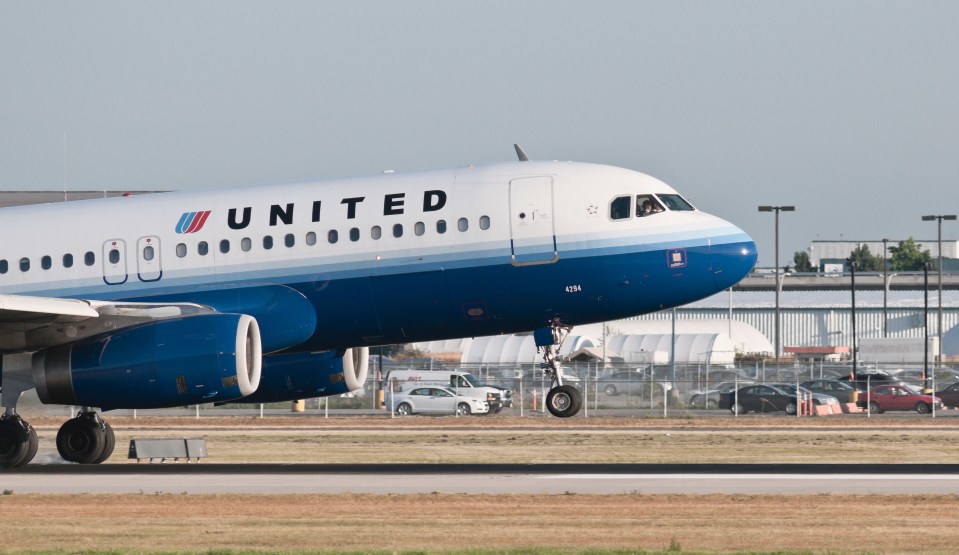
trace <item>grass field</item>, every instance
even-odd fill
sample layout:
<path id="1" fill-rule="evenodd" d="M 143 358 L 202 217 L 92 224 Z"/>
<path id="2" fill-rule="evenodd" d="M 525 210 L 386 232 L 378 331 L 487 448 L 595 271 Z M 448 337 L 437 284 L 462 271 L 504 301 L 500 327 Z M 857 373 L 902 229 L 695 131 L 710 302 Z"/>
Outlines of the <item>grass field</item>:
<path id="1" fill-rule="evenodd" d="M 0 547 L 1 551 L 72 552 L 298 552 L 639 553 L 953 553 L 959 551 L 957 495 L 888 496 L 864 495 L 751 496 L 739 495 L 456 495 L 21 495 L 13 489 L 0 497 Z M 958 419 L 806 419 L 782 418 L 698 419 L 591 419 L 587 420 L 455 418 L 322 418 L 310 416 L 274 418 L 203 418 L 112 419 L 119 445 L 109 464 L 126 464 L 126 443 L 133 436 L 207 436 L 211 462 L 301 462 L 324 463 L 377 462 L 591 462 L 672 463 L 709 462 L 955 462 L 959 456 Z M 50 453 L 60 419 L 35 419 L 42 441 L 41 453 Z"/>

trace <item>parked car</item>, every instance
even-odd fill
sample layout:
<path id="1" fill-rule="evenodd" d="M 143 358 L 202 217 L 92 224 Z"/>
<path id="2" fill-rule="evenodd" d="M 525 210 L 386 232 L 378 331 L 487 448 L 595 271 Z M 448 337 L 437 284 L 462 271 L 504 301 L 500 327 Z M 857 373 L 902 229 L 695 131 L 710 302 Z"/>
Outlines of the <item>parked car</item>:
<path id="1" fill-rule="evenodd" d="M 387 402 L 397 414 L 403 415 L 420 414 L 458 414 L 463 415 L 488 413 L 491 409 L 484 393 L 476 393 L 475 389 L 455 392 L 447 387 L 415 387 L 397 392 L 387 391 Z"/>
<path id="2" fill-rule="evenodd" d="M 784 411 L 790 415 L 795 415 L 797 410 L 797 395 L 786 391 L 778 387 L 766 384 L 756 384 L 740 388 L 738 392 L 724 393 L 721 399 L 721 408 L 726 408 L 727 404 L 733 414 L 743 414 L 749 412 L 758 412 L 763 413 Z"/>
<path id="3" fill-rule="evenodd" d="M 868 406 L 871 412 L 881 413 L 887 411 L 905 411 L 914 410 L 921 415 L 931 412 L 934 403 L 937 409 L 941 409 L 943 404 L 941 399 L 930 395 L 922 394 L 919 389 L 913 386 L 904 384 L 892 384 L 890 385 L 881 385 L 873 387 L 868 394 L 859 396 L 858 405 L 862 407 Z"/>
<path id="4" fill-rule="evenodd" d="M 959 382 L 950 385 L 941 390 L 936 392 L 935 395 L 940 398 L 944 406 L 949 407 L 959 407 Z"/>
<path id="5" fill-rule="evenodd" d="M 942 384 L 955 382 L 959 382 L 959 372 L 950 368 L 942 368 L 934 370 L 930 370 L 930 382 L 934 377 L 936 384 Z M 923 373 L 923 369 L 906 369 L 893 374 L 894 377 L 904 382 L 923 386 L 925 385 Z"/>
<path id="6" fill-rule="evenodd" d="M 830 395 L 812 391 L 800 385 L 799 391 L 808 398 L 811 394 L 814 405 L 838 405 L 840 401 L 835 397 Z M 781 389 L 791 394 L 795 395 L 797 390 L 795 384 L 783 383 L 771 383 L 767 384 Z"/>
<path id="7" fill-rule="evenodd" d="M 710 409 L 719 407 L 719 403 L 721 394 L 732 392 L 738 387 L 742 387 L 746 385 L 752 385 L 752 381 L 739 380 L 741 381 L 722 382 L 707 390 L 692 390 L 686 393 L 686 404 L 692 406 L 701 407 Z"/>
<path id="8" fill-rule="evenodd" d="M 609 396 L 615 396 L 623 394 L 632 395 L 649 395 L 651 379 L 648 371 L 627 369 L 628 370 L 615 370 L 598 379 L 599 390 Z M 672 389 L 672 385 L 661 380 L 652 379 L 656 386 L 655 392 L 662 393 L 663 386 L 668 391 Z"/>
<path id="9" fill-rule="evenodd" d="M 842 376 L 837 380 L 848 383 L 857 389 L 861 392 L 865 392 L 871 387 L 878 385 L 891 384 L 905 384 L 901 380 L 887 373 L 878 371 L 869 371 L 867 372 L 858 372 L 854 378 L 850 375 Z"/>
<path id="10" fill-rule="evenodd" d="M 851 393 L 857 389 L 845 381 L 829 379 L 819 379 L 802 382 L 800 386 L 816 393 L 820 393 L 834 397 L 841 403 L 850 403 Z"/>

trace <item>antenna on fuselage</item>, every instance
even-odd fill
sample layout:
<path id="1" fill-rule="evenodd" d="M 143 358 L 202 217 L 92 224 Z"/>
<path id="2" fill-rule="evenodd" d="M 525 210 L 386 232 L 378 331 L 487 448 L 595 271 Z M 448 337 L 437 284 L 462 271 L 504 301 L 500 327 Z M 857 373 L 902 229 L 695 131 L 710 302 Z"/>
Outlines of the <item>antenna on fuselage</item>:
<path id="1" fill-rule="evenodd" d="M 526 161 L 530 161 L 530 158 L 522 148 L 519 144 L 514 144 L 514 147 L 519 160 L 522 162 Z"/>

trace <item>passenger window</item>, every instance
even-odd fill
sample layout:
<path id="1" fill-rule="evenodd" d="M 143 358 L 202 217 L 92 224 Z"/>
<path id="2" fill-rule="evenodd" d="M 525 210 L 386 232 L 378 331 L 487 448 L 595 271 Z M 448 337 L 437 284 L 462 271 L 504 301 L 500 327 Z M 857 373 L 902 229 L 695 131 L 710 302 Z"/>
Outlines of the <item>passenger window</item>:
<path id="1" fill-rule="evenodd" d="M 414 234 L 417 236 L 422 236 L 425 232 L 425 224 L 422 222 L 416 222 L 414 226 Z"/>
<path id="2" fill-rule="evenodd" d="M 402 224 L 394 224 L 393 229 L 393 237 L 398 238 L 402 237 L 403 233 L 403 228 Z"/>
<path id="3" fill-rule="evenodd" d="M 469 227 L 468 220 L 467 218 L 460 218 L 457 223 L 457 227 L 459 231 L 463 232 L 467 231 Z"/>
<path id="4" fill-rule="evenodd" d="M 480 217 L 479 223 L 480 229 L 484 230 L 488 230 L 490 227 L 490 217 L 485 215 Z"/>
<path id="5" fill-rule="evenodd" d="M 382 234 L 380 226 L 373 226 L 371 229 L 371 237 L 375 240 L 377 240 L 381 238 L 381 234 Z"/>
<path id="6" fill-rule="evenodd" d="M 249 252 L 252 248 L 252 242 L 250 238 L 243 238 L 241 241 L 241 250 L 245 252 Z"/>
<path id="7" fill-rule="evenodd" d="M 436 229 L 439 234 L 442 234 L 446 232 L 446 224 L 445 220 L 438 220 L 436 224 Z"/>
<path id="8" fill-rule="evenodd" d="M 331 244 L 335 244 L 338 240 L 338 232 L 335 230 L 330 230 L 328 233 L 328 242 Z"/>
<path id="9" fill-rule="evenodd" d="M 631 197 L 627 196 L 623 196 L 617 197 L 610 203 L 610 218 L 613 220 L 620 220 L 630 218 L 631 214 Z"/>
<path id="10" fill-rule="evenodd" d="M 45 270 L 49 270 L 52 266 L 52 258 L 48 255 L 46 255 L 41 258 L 41 268 Z"/>
<path id="11" fill-rule="evenodd" d="M 85 253 L 84 258 L 84 262 L 86 266 L 93 266 L 95 263 L 95 255 L 93 252 L 89 251 Z"/>
<path id="12" fill-rule="evenodd" d="M 669 210 L 676 211 L 691 211 L 696 210 L 683 198 L 677 194 L 660 194 L 659 197 L 667 207 Z"/>
<path id="13" fill-rule="evenodd" d="M 230 249 L 230 241 L 225 239 L 220 241 L 219 248 L 220 252 L 224 254 L 229 253 Z"/>
<path id="14" fill-rule="evenodd" d="M 636 198 L 636 213 L 638 217 L 642 217 L 651 215 L 665 211 L 664 209 L 657 199 L 652 195 L 646 194 L 648 195 L 638 195 Z"/>
<path id="15" fill-rule="evenodd" d="M 201 241 L 197 246 L 197 250 L 199 255 L 204 256 L 208 254 L 209 250 L 209 246 L 207 242 L 203 241 Z"/>
<path id="16" fill-rule="evenodd" d="M 263 246 L 264 250 L 269 250 L 273 248 L 273 240 L 272 236 L 268 235 L 263 237 Z"/>
<path id="17" fill-rule="evenodd" d="M 360 232 L 358 228 L 351 228 L 349 232 L 349 237 L 351 241 L 355 242 L 359 240 L 360 236 Z"/>
<path id="18" fill-rule="evenodd" d="M 284 238 L 284 242 L 286 247 L 291 248 L 295 245 L 295 236 L 292 234 L 286 234 Z"/>
<path id="19" fill-rule="evenodd" d="M 69 254 L 64 254 L 63 257 L 62 261 L 64 268 L 71 268 L 74 262 L 72 254 L 67 253 Z"/>
<path id="20" fill-rule="evenodd" d="M 176 253 L 177 257 L 182 258 L 186 256 L 187 254 L 187 247 L 185 244 L 181 243 L 176 245 Z"/>
<path id="21" fill-rule="evenodd" d="M 120 253 L 118 249 L 111 249 L 108 255 L 108 259 L 111 264 L 118 264 L 120 261 Z"/>
<path id="22" fill-rule="evenodd" d="M 308 232 L 305 237 L 306 243 L 307 245 L 312 246 L 316 244 L 316 236 L 315 232 Z"/>
<path id="23" fill-rule="evenodd" d="M 19 262 L 19 264 L 21 272 L 25 272 L 29 271 L 30 267 L 30 262 L 29 258 L 21 258 Z"/>
<path id="24" fill-rule="evenodd" d="M 152 261 L 155 255 L 155 251 L 153 246 L 146 246 L 143 251 L 143 259 L 146 261 Z"/>
<path id="25" fill-rule="evenodd" d="M 5 274 L 7 273 L 9 268 L 8 261 L 4 259 L 0 260 L 0 274 Z"/>

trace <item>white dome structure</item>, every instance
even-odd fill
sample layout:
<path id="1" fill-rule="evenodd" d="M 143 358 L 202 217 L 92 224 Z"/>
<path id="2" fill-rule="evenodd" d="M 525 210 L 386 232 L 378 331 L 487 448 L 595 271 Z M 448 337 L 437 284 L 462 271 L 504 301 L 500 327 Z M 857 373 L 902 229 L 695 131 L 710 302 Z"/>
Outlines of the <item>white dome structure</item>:
<path id="1" fill-rule="evenodd" d="M 725 333 L 677 333 L 675 347 L 676 364 L 694 364 L 699 363 L 721 365 L 732 365 L 735 361 L 735 350 L 732 342 Z M 673 336 L 669 334 L 652 334 L 634 335 L 607 335 L 606 352 L 611 356 L 620 356 L 626 363 L 648 364 L 657 352 L 671 353 Z"/>
<path id="2" fill-rule="evenodd" d="M 499 364 L 504 365 L 533 364 L 541 361 L 541 356 L 537 352 L 533 335 L 499 335 L 466 339 L 416 343 L 411 346 L 427 353 L 445 353 L 458 352 L 462 353 L 461 363 L 470 364 Z M 563 342 L 559 355 L 564 356 L 581 348 L 598 346 L 600 342 L 588 336 L 571 335 Z"/>

